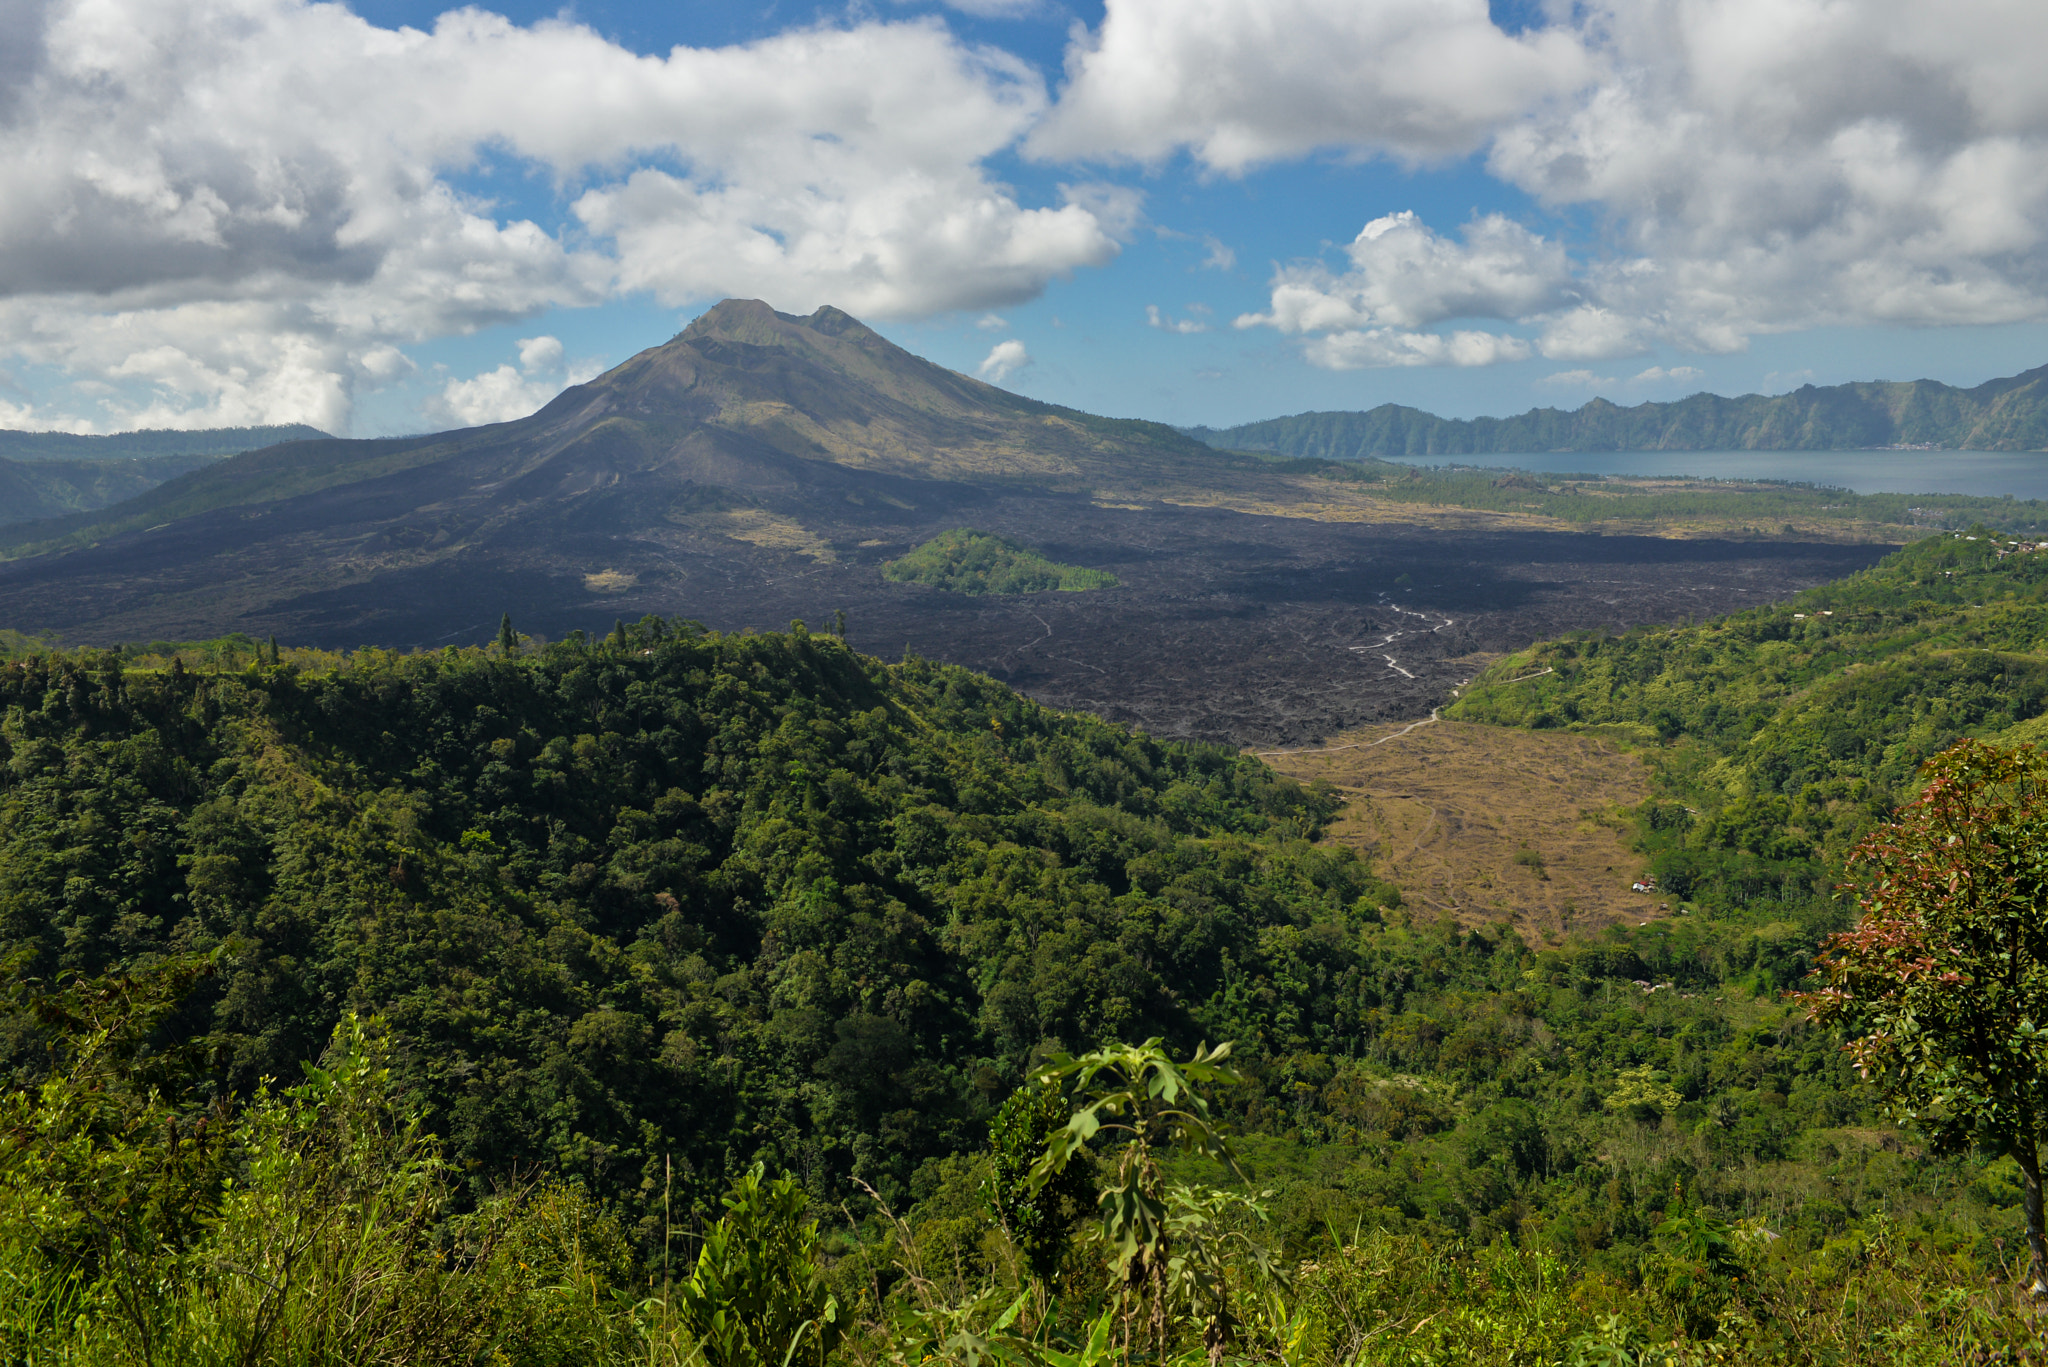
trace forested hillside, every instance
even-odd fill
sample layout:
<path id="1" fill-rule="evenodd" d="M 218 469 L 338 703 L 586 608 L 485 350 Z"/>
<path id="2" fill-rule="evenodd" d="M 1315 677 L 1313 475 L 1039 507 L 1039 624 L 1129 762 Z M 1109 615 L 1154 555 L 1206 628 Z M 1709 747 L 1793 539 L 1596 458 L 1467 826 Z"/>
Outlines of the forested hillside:
<path id="1" fill-rule="evenodd" d="M 186 431 L 148 430 L 102 436 L 0 430 L 0 525 L 97 511 L 136 496 L 234 454 L 279 443 L 325 437 L 324 432 L 302 425 Z"/>
<path id="2" fill-rule="evenodd" d="M 1219 429 L 1193 428 L 1190 433 L 1221 447 L 1307 457 L 1346 459 L 1395 455 L 1456 455 L 1555 451 L 1860 449 L 1901 444 L 1977 450 L 2038 450 L 2048 446 L 2048 366 L 1964 389 L 1932 381 L 1854 383 L 1825 387 L 1807 385 L 1788 394 L 1726 397 L 1703 393 L 1672 402 L 1649 402 L 1625 407 L 1598 397 L 1576 410 L 1536 409 L 1508 418 L 1449 419 L 1389 403 L 1365 412 L 1310 412 Z"/>
<path id="3" fill-rule="evenodd" d="M 291 1254 L 291 1229 L 367 1241 L 393 1334 L 499 1335 L 513 1361 L 611 1361 L 664 1334 L 684 1360 L 688 1298 L 639 1300 L 677 1243 L 694 1259 L 706 1222 L 751 1163 L 795 1175 L 776 1201 L 837 1227 L 816 1246 L 859 1363 L 956 1357 L 947 1333 L 997 1332 L 992 1286 L 1020 1287 L 1012 1236 L 993 1221 L 995 1167 L 1031 1135 L 990 1125 L 1053 1049 L 1233 1041 L 1241 1079 L 1217 1083 L 1253 1185 L 1176 1159 L 1207 1229 L 1245 1257 L 1205 1285 L 1244 1353 L 1273 1361 L 1666 1362 L 1645 1344 L 1710 1338 L 1754 1361 L 1900 1361 L 1866 1344 L 1964 1342 L 2018 1218 L 2011 1162 L 1927 1158 L 1783 994 L 1845 917 L 1819 860 L 1909 783 L 1911 761 L 1966 717 L 1996 727 L 2030 710 L 1939 645 L 1985 611 L 2019 632 L 2038 579 L 1984 542 L 1929 543 L 1859 583 L 1824 590 L 1888 623 L 1897 666 L 1943 684 L 1904 749 L 1836 755 L 1791 829 L 1762 790 L 1686 822 L 1653 803 L 1643 823 L 1699 910 L 1588 939 L 1526 942 L 1509 928 L 1419 922 L 1349 851 L 1313 845 L 1330 798 L 1224 749 L 1163 744 L 1085 717 L 1050 712 L 971 672 L 882 662 L 795 629 L 747 636 L 654 619 L 543 649 L 341 656 L 228 642 L 65 654 L 13 637 L 0 673 L 0 931 L 20 987 L 6 1015 L 8 1134 L 50 1137 L 0 1150 L 1 1271 L 70 1301 L 35 1301 L 1 1335 L 200 1332 L 195 1305 L 274 1314 L 239 1268 Z M 1780 650 L 1805 635 L 1788 610 L 1685 632 L 1748 641 L 1672 734 L 1715 701 L 1735 711 L 1662 750 L 1670 784 L 1695 780 L 1821 667 Z M 1052 1226 L 1069 1297 L 1039 1311 L 1024 1362 L 1058 1365 L 1109 1305 L 1073 1226 Z M 1583 641 L 1544 648 L 1559 663 L 1515 718 L 1561 725 L 1609 686 Z M 118 1249 L 147 1247 L 186 1278 L 151 1291 L 155 1332 L 124 1292 Z M 1617 713 L 1655 692 L 1664 635 L 1623 638 Z M 295 1284 L 307 1327 L 356 1345 L 311 1268 Z M 386 1183 L 437 1211 L 433 1227 L 372 1205 Z M 1158 1334 L 1207 1361 L 1195 1310 Z M 1465 704 L 1511 719 L 1500 686 Z"/>
<path id="4" fill-rule="evenodd" d="M 1840 856 L 1856 837 L 1912 793 L 1918 763 L 1964 737 L 2038 739 L 2048 710 L 2048 553 L 1981 527 L 1917 542 L 1870 569 L 1779 604 L 1696 625 L 1577 635 L 1510 656 L 1484 673 L 1447 714 L 1470 720 L 1538 727 L 1610 727 L 1649 746 L 1664 799 L 1645 810 L 1643 837 L 1656 852 L 1655 868 L 1670 894 L 1726 907 L 1766 900 L 1802 902 L 1825 894 Z"/>
<path id="5" fill-rule="evenodd" d="M 99 509 L 142 493 L 170 480 L 213 463 L 221 457 L 209 454 L 143 455 L 95 459 L 38 458 L 28 461 L 0 458 L 0 524 L 17 523 Z"/>
<path id="6" fill-rule="evenodd" d="M 15 461 L 72 461 L 204 456 L 222 457 L 286 442 L 326 438 L 326 433 L 305 424 L 188 430 L 148 429 L 102 435 L 0 430 L 0 459 Z"/>
<path id="7" fill-rule="evenodd" d="M 472 649 L 408 656 L 365 651 L 338 668 L 250 663 L 236 672 L 125 669 L 119 652 L 35 657 L 0 670 L 0 932 L 14 972 L 48 980 L 219 947 L 222 968 L 188 1004 L 185 1029 L 215 1034 L 221 1083 L 239 1094 L 316 1056 L 345 1008 L 383 1014 L 402 1042 L 400 1066 L 459 1160 L 484 1185 L 537 1164 L 642 1207 L 646 1183 L 673 1157 L 689 1198 L 706 1197 L 754 1158 L 802 1170 L 827 1197 L 857 1178 L 900 1193 L 923 1161 L 970 1146 L 1041 1042 L 1220 1034 L 1241 994 L 1284 979 L 1292 1022 L 1276 1042 L 1298 1050 L 1360 1027 L 1297 960 L 1318 961 L 1389 896 L 1351 854 L 1307 845 L 1333 803 L 1223 749 L 1170 745 L 1036 706 L 981 676 L 912 660 L 888 666 L 817 634 L 718 636 L 652 619 L 596 642 L 575 640 L 522 659 Z"/>

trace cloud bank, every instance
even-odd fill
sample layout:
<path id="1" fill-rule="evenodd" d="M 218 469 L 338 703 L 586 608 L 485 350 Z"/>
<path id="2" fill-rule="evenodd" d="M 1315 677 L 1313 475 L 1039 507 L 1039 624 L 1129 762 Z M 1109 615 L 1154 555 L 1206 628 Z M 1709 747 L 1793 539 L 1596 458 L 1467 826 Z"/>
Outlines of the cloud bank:
<path id="1" fill-rule="evenodd" d="M 1529 357 L 1531 346 L 1518 337 L 1468 329 L 1446 335 L 1417 330 L 1458 317 L 1524 318 L 1559 306 L 1572 277 L 1564 249 L 1499 215 L 1489 216 L 1466 226 L 1463 246 L 1439 236 L 1407 211 L 1368 222 L 1347 249 L 1351 269 L 1335 273 L 1318 261 L 1280 269 L 1273 282 L 1270 311 L 1236 318 L 1238 329 L 1267 325 L 1289 334 L 1322 334 L 1303 348 L 1310 362 L 1330 369 L 1415 365 L 1484 365 Z"/>
<path id="2" fill-rule="evenodd" d="M 1114 233 L 1083 200 L 1026 208 L 983 167 L 1043 115 L 1047 96 L 1035 70 L 1002 52 L 965 45 L 935 20 L 798 29 L 746 46 L 637 55 L 572 22 L 518 25 L 477 9 L 449 12 L 429 31 L 378 28 L 340 7 L 287 0 L 26 0 L 0 10 L 0 118 L 0 346 L 23 363 L 115 383 L 128 398 L 108 401 L 107 424 L 189 425 L 298 420 L 344 431 L 355 393 L 384 381 L 376 360 L 392 347 L 642 291 L 669 305 L 741 293 L 805 311 L 827 301 L 882 319 L 1012 304 L 1035 296 L 1048 281 L 1115 256 Z M 486 158 L 523 164 L 570 198 L 567 230 L 552 233 L 458 188 Z M 8 419 L 37 426 L 39 414 L 16 405 Z"/>
<path id="3" fill-rule="evenodd" d="M 1156 162 L 1185 149 L 1212 170 L 1228 173 L 1330 147 L 1423 160 L 1462 154 L 1482 145 L 1503 122 L 1576 87 L 1592 69 L 1579 37 L 1557 29 L 1511 38 L 1492 23 L 1484 0 L 1110 0 L 1102 26 L 1078 39 L 1066 57 L 1068 83 L 1058 106 L 1030 137 L 1029 150 L 1044 158 Z"/>
<path id="4" fill-rule="evenodd" d="M 1491 219 L 1472 226 L 1461 249 L 1414 223 L 1367 225 L 1410 251 L 1398 261 L 1354 242 L 1352 271 L 1337 275 L 1312 262 L 1276 271 L 1270 309 L 1249 321 L 1320 336 L 1304 348 L 1316 364 L 1399 364 L 1432 349 L 1447 364 L 1473 351 L 1418 341 L 1397 330 L 1453 313 L 1526 325 L 1525 354 L 1584 361 L 1639 354 L 1659 344 L 1698 354 L 1740 351 L 1756 335 L 1826 326 L 1988 324 L 2048 318 L 2048 88 L 2028 74 L 2026 55 L 2048 51 L 2048 8 L 2012 0 L 1961 0 L 1938 8 L 1897 0 L 1609 0 L 1576 9 L 1570 26 L 1545 30 L 1555 47 L 1522 39 L 1525 54 L 1543 53 L 1555 81 L 1516 88 L 1545 94 L 1478 132 L 1488 169 L 1549 208 L 1594 210 L 1601 234 L 1577 247 L 1567 273 Z M 1383 118 L 1317 124 L 1316 145 L 1354 154 L 1424 148 L 1392 137 Z M 1234 117 L 1270 131 L 1293 125 L 1302 94 L 1275 91 Z M 1192 133 L 1185 145 L 1218 172 L 1241 169 L 1245 155 L 1211 151 L 1211 135 Z M 1451 5 L 1435 15 L 1433 30 L 1446 38 L 1471 31 L 1474 18 Z M 1113 3 L 1103 42 L 1125 13 L 1146 9 Z M 1548 299 L 1514 289 L 1516 282 L 1555 289 Z M 1281 146 L 1276 134 L 1244 145 Z"/>
<path id="5" fill-rule="evenodd" d="M 2048 86 L 2033 69 L 2048 46 L 2048 6 L 2017 0 L 1585 0 L 1518 34 L 1496 27 L 1481 0 L 1108 0 L 1100 25 L 1074 30 L 1056 86 L 1020 56 L 963 40 L 941 19 L 864 18 L 795 27 L 752 44 L 639 54 L 567 19 L 522 26 L 478 8 L 451 11 L 426 29 L 378 27 L 339 5 L 294 0 L 0 0 L 0 364 L 14 380 L 0 397 L 0 425 L 113 428 L 302 421 L 345 431 L 358 397 L 411 375 L 407 346 L 634 295 L 678 308 L 735 293 L 803 312 L 827 301 L 881 320 L 982 313 L 1027 302 L 1053 281 L 1112 262 L 1143 221 L 1139 176 L 1246 177 L 1300 159 L 1478 167 L 1527 197 L 1528 211 L 1452 224 L 1373 207 L 1342 252 L 1280 264 L 1243 328 L 1275 329 L 1316 366 L 1484 365 L 1539 356 L 1572 368 L 1661 349 L 1699 355 L 1740 351 L 1754 336 L 1826 326 L 1993 324 L 2048 319 Z M 995 170 L 1020 154 L 1070 181 L 1050 202 L 1028 203 Z M 537 372 L 509 364 L 468 381 L 529 397 Z M 436 413 L 499 412 L 485 390 L 442 390 Z M 956 0 L 973 14 L 1051 14 L 1023 0 Z M 494 202 L 482 188 L 525 177 L 527 211 Z M 1212 237 L 1207 265 L 1233 271 L 1235 252 Z M 70 386 L 65 404 L 35 397 L 49 375 Z"/>

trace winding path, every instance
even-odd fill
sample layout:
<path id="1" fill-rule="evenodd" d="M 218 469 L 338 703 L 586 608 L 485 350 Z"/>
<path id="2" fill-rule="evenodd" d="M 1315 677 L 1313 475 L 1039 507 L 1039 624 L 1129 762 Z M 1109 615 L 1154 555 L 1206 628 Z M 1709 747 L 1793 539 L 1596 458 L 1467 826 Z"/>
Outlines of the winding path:
<path id="1" fill-rule="evenodd" d="M 1256 757 L 1273 757 L 1302 754 L 1325 754 L 1378 746 L 1400 738 L 1421 727 L 1433 724 L 1439 720 L 1439 708 L 1433 708 L 1428 717 L 1408 724 L 1399 730 L 1379 739 L 1367 742 L 1360 742 L 1334 747 L 1318 747 L 1284 750 L 1253 752 Z"/>
<path id="2" fill-rule="evenodd" d="M 1376 652 L 1411 632 L 1397 629 L 1383 637 L 1380 641 L 1368 645 L 1348 647 L 1351 652 Z M 1386 596 L 1383 592 L 1379 597 L 1382 606 L 1399 615 L 1412 615 L 1429 622 L 1432 614 L 1403 608 L 1386 601 Z M 1397 662 L 1396 656 L 1392 654 L 1382 654 L 1388 668 L 1413 681 L 1416 676 Z M 1429 630 L 1433 634 L 1455 625 L 1455 618 L 1444 617 Z"/>

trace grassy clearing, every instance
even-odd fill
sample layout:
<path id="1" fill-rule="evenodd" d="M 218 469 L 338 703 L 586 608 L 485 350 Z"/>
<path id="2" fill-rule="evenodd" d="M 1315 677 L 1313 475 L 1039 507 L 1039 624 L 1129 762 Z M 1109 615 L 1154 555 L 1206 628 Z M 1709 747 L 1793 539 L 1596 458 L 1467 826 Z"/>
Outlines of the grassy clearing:
<path id="1" fill-rule="evenodd" d="M 1264 755 L 1278 771 L 1305 782 L 1328 781 L 1351 800 L 1327 836 L 1370 855 L 1381 875 L 1398 884 L 1408 902 L 1475 924 L 1508 920 L 1534 939 L 1656 917 L 1659 900 L 1629 891 L 1644 862 L 1626 843 L 1619 810 L 1640 803 L 1648 794 L 1648 776 L 1639 758 L 1609 739 L 1575 734 L 1544 734 L 1456 722 L 1437 722 L 1399 734 L 1401 726 L 1376 727 L 1339 737 L 1326 748 Z"/>

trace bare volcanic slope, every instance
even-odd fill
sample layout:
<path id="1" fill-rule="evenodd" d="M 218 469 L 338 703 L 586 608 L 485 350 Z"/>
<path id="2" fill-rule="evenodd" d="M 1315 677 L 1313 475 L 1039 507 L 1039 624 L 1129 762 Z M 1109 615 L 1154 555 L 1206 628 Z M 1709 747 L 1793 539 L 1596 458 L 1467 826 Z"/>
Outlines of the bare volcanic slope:
<path id="1" fill-rule="evenodd" d="M 99 513 L 4 530 L 0 624 L 81 643 L 205 638 L 236 630 L 305 644 L 419 646 L 488 639 L 507 610 L 522 630 L 552 637 L 654 612 L 692 616 L 722 630 L 824 621 L 844 608 L 855 646 L 892 655 L 903 649 L 989 671 L 1046 701 L 1141 724 L 1161 734 L 1272 744 L 1300 743 L 1378 718 L 1419 716 L 1475 669 L 1474 658 L 1582 626 L 1633 624 L 1726 612 L 1836 577 L 1875 560 L 1880 547 L 1562 534 L 1479 513 L 1421 526 L 1418 512 L 1314 521 L 1301 489 L 1256 458 L 1216 451 L 1161 425 L 1100 418 L 1024 399 L 913 357 L 834 308 L 799 319 L 750 301 L 726 301 L 683 332 L 518 422 L 394 441 L 303 441 L 231 458 Z M 1113 574 L 1118 586 L 1084 594 L 969 595 L 882 578 L 882 562 L 960 526 L 1007 538 L 1054 561 Z"/>
<path id="2" fill-rule="evenodd" d="M 1125 480 L 1175 470 L 1255 470 L 1256 462 L 1223 456 L 1161 424 L 1105 419 L 1032 401 L 930 363 L 894 345 L 840 310 L 825 306 L 806 319 L 780 314 L 758 301 L 727 300 L 667 344 L 649 349 L 519 421 L 396 441 L 299 441 L 242 456 L 93 519 L 77 519 L 22 532 L 0 546 L 8 554 L 72 547 L 156 523 L 234 508 L 294 514 L 305 497 L 369 484 L 344 498 L 319 498 L 305 508 L 315 523 L 338 532 L 380 514 L 487 527 L 503 514 L 556 513 L 563 499 L 628 487 L 637 495 L 688 490 L 693 505 L 723 501 L 815 503 L 820 494 L 859 506 L 874 474 L 928 482 L 1010 482 L 1086 488 L 1093 479 Z M 662 516 L 678 510 L 665 499 L 651 510 Z"/>
<path id="3" fill-rule="evenodd" d="M 751 301 L 726 301 L 681 334 L 516 422 L 398 441 L 303 441 L 238 456 L 99 513 L 31 524 L 0 542 L 0 619 L 81 639 L 209 633 L 259 624 L 295 635 L 359 641 L 412 637 L 390 617 L 418 618 L 419 571 L 441 568 L 452 587 L 486 572 L 518 584 L 489 598 L 543 612 L 581 595 L 586 575 L 659 576 L 675 550 L 705 540 L 818 547 L 826 530 L 868 522 L 871 508 L 899 515 L 976 498 L 989 485 L 1082 491 L 1106 480 L 1122 484 L 1174 470 L 1221 473 L 1255 463 L 1221 456 L 1161 425 L 1101 419 L 1031 401 L 915 358 L 835 308 L 797 319 Z M 464 629 L 474 608 L 451 600 L 430 612 L 446 634 Z"/>

